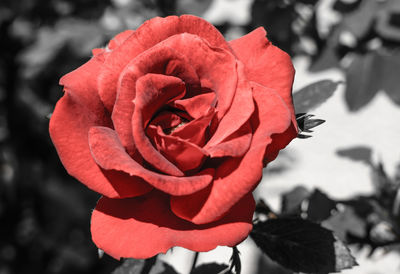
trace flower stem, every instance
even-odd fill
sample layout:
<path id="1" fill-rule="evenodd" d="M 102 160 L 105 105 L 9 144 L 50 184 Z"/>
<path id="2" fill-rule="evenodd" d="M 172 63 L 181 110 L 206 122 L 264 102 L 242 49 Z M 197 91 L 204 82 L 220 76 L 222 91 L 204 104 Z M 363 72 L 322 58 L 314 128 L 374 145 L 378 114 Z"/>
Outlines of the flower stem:
<path id="1" fill-rule="evenodd" d="M 194 256 L 193 261 L 190 272 L 189 274 L 193 272 L 196 266 L 197 260 L 198 260 L 199 252 L 196 252 Z"/>

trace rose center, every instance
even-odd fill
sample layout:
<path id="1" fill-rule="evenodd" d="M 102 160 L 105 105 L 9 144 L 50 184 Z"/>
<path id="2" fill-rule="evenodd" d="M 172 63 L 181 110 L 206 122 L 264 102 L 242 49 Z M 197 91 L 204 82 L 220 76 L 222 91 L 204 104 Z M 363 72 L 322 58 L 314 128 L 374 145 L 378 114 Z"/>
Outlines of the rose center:
<path id="1" fill-rule="evenodd" d="M 169 135 L 171 134 L 179 128 L 183 126 L 189 122 L 187 119 L 181 118 L 182 119 L 180 124 L 177 125 L 173 127 L 169 128 L 163 130 L 165 134 Z"/>

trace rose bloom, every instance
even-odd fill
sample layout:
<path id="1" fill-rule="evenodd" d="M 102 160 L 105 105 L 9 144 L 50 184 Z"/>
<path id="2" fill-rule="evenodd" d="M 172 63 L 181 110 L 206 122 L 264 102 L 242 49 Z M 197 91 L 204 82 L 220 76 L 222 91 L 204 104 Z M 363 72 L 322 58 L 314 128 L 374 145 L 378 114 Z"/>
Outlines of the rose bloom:
<path id="1" fill-rule="evenodd" d="M 93 56 L 89 61 L 60 80 L 65 92 L 57 104 L 50 120 L 50 134 L 62 163 L 69 174 L 102 196 L 92 214 L 91 229 L 93 241 L 98 247 L 117 259 L 122 257 L 147 258 L 166 251 L 175 245 L 197 251 L 208 251 L 218 246 L 235 246 L 244 240 L 251 231 L 255 204 L 252 193 L 262 177 L 263 167 L 277 156 L 278 152 L 298 135 L 291 94 L 294 70 L 289 56 L 268 41 L 265 29 L 259 28 L 238 39 L 228 42 L 214 26 L 199 17 L 184 15 L 150 19 L 136 30 L 128 30 L 117 35 L 105 48 L 93 50 Z"/>

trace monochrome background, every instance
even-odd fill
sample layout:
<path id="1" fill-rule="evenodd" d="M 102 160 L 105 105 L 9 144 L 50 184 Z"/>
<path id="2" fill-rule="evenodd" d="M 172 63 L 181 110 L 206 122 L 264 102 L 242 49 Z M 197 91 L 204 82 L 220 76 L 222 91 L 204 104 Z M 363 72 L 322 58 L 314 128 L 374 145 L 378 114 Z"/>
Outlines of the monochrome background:
<path id="1" fill-rule="evenodd" d="M 370 152 L 373 163 L 382 163 L 388 175 L 400 184 L 400 50 L 400 2 L 396 0 L 128 0 L 50 0 L 1 0 L 0 5 L 0 274 L 23 273 L 110 273 L 121 263 L 105 255 L 99 260 L 97 250 L 90 237 L 90 215 L 99 197 L 67 174 L 60 162 L 48 134 L 49 118 L 57 100 L 62 96 L 62 88 L 58 84 L 59 78 L 91 58 L 91 48 L 104 46 L 111 37 L 125 29 L 135 29 L 147 19 L 174 14 L 195 14 L 211 22 L 230 40 L 241 36 L 259 26 L 264 26 L 271 41 L 291 55 L 296 69 L 294 92 L 317 81 L 326 79 L 341 82 L 333 96 L 311 113 L 327 122 L 315 128 L 311 138 L 294 140 L 265 170 L 263 180 L 254 195 L 268 202 L 274 210 L 280 210 L 281 195 L 300 185 L 310 190 L 317 188 L 336 199 L 344 199 L 358 195 L 368 195 L 374 192 L 374 177 L 370 166 L 363 161 L 356 161 L 343 156 L 343 152 L 354 148 Z M 350 246 L 360 266 L 341 272 L 347 274 L 400 274 L 399 248 L 378 248 L 371 256 L 370 247 Z M 264 273 L 293 273 L 278 266 L 261 253 L 250 238 L 238 246 L 241 253 L 243 274 Z M 179 273 L 188 273 L 194 253 L 178 247 L 160 257 L 171 263 Z M 230 248 L 220 247 L 213 251 L 200 254 L 198 263 L 217 261 L 226 264 L 231 254 Z"/>

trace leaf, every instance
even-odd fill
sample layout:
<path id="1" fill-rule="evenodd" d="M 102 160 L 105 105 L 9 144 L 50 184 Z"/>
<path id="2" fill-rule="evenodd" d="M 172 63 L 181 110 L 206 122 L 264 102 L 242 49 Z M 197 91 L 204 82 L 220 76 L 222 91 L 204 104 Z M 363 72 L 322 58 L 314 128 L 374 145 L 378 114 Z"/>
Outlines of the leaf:
<path id="1" fill-rule="evenodd" d="M 307 139 L 312 137 L 313 136 L 299 133 L 297 136 L 297 138 L 302 139 Z"/>
<path id="2" fill-rule="evenodd" d="M 337 42 L 338 44 L 337 39 L 333 38 L 330 38 L 327 42 L 325 47 L 321 50 L 321 52 L 317 58 L 313 61 L 309 69 L 310 72 L 317 72 L 321 71 L 335 67 L 340 67 L 339 60 L 339 56 L 336 50 Z"/>
<path id="3" fill-rule="evenodd" d="M 332 210 L 336 208 L 336 202 L 329 198 L 326 194 L 322 192 L 318 189 L 316 189 L 309 198 L 308 200 L 307 217 L 308 219 L 316 222 L 320 222 L 330 217 L 331 215 Z"/>
<path id="4" fill-rule="evenodd" d="M 232 272 L 229 271 L 229 266 L 225 264 L 209 263 L 207 264 L 203 264 L 195 268 L 190 274 L 205 274 L 203 273 L 212 274 L 218 274 L 222 272 L 228 274 Z M 227 270 L 227 272 L 223 272 L 225 270 Z"/>
<path id="5" fill-rule="evenodd" d="M 350 111 L 356 111 L 370 102 L 379 90 L 384 90 L 389 97 L 395 104 L 400 105 L 400 93 L 398 89 L 398 72 L 400 69 L 400 53 L 395 53 L 387 52 L 383 50 L 371 52 L 365 55 L 356 55 L 353 61 L 347 70 L 346 76 L 347 80 L 347 87 L 345 97 Z"/>
<path id="6" fill-rule="evenodd" d="M 161 260 L 158 260 L 154 257 L 146 260 L 126 259 L 121 266 L 120 266 L 113 271 L 112 274 L 178 274 L 172 266 Z"/>
<path id="7" fill-rule="evenodd" d="M 281 209 L 282 213 L 299 213 L 300 215 L 301 209 L 300 211 L 301 204 L 303 201 L 309 197 L 310 193 L 305 187 L 301 186 L 297 186 L 291 191 L 283 194 L 282 197 L 282 202 Z"/>
<path id="8" fill-rule="evenodd" d="M 346 241 L 349 234 L 358 238 L 364 238 L 367 234 L 367 226 L 366 219 L 363 219 L 358 216 L 353 208 L 347 206 L 340 212 L 338 212 L 325 221 L 323 222 L 323 226 L 329 229 L 332 229 L 337 236 L 342 240 Z"/>
<path id="9" fill-rule="evenodd" d="M 296 114 L 296 121 L 298 125 L 299 131 L 298 138 L 307 138 L 311 137 L 311 135 L 301 134 L 304 132 L 309 133 L 313 132 L 311 129 L 316 127 L 320 125 L 325 122 L 325 120 L 319 119 L 310 119 L 315 115 L 304 113 L 300 113 Z"/>
<path id="10" fill-rule="evenodd" d="M 381 69 L 380 72 L 381 80 L 380 78 L 381 87 L 386 93 L 392 101 L 394 103 L 400 106 L 399 78 L 400 64 L 400 54 L 398 53 L 394 54 L 390 54 L 380 53 L 378 61 L 380 64 Z M 399 30 L 399 37 L 400 35 L 400 28 Z M 400 41 L 400 36 L 399 39 Z"/>
<path id="11" fill-rule="evenodd" d="M 369 103 L 376 95 L 380 88 L 380 68 L 377 60 L 377 56 L 375 52 L 371 52 L 364 55 L 356 54 L 353 61 L 351 63 L 346 72 L 346 81 L 347 85 L 345 93 L 345 97 L 346 103 L 350 111 L 357 111 Z"/>
<path id="12" fill-rule="evenodd" d="M 304 123 L 304 127 L 303 131 L 308 132 L 312 132 L 311 129 L 320 125 L 324 123 L 325 121 L 326 120 L 318 119 L 306 119 Z"/>
<path id="13" fill-rule="evenodd" d="M 338 272 L 345 269 L 349 269 L 353 267 L 358 265 L 358 264 L 355 259 L 351 254 L 351 253 L 349 249 L 345 243 L 337 239 L 334 243 L 335 255 L 335 271 L 333 272 Z"/>
<path id="14" fill-rule="evenodd" d="M 283 218 L 281 219 L 271 219 L 264 222 L 259 222 L 255 224 L 250 235 L 255 242 L 262 250 L 268 256 L 282 265 L 296 272 L 319 273 L 337 272 L 351 267 L 357 264 L 355 260 L 350 253 L 349 249 L 340 241 L 334 237 L 332 231 L 326 229 L 315 223 L 301 219 L 291 219 Z"/>
<path id="15" fill-rule="evenodd" d="M 371 164 L 372 151 L 371 148 L 364 146 L 356 146 L 354 147 L 346 148 L 337 150 L 336 153 L 339 156 L 343 157 L 348 158 L 354 161 L 359 161 L 363 162 L 367 164 Z"/>
<path id="16" fill-rule="evenodd" d="M 293 274 L 293 271 L 290 270 L 284 267 L 271 259 L 267 256 L 259 256 L 257 266 L 257 271 L 253 273 L 260 273 L 283 274 Z"/>
<path id="17" fill-rule="evenodd" d="M 329 98 L 332 96 L 340 83 L 341 82 L 336 82 L 329 80 L 322 80 L 315 83 L 309 85 L 294 93 L 293 99 L 296 112 L 299 113 L 306 113 L 317 108 Z"/>
<path id="18" fill-rule="evenodd" d="M 382 162 L 377 163 L 379 164 L 373 165 L 372 179 L 377 193 L 376 194 L 379 198 L 379 202 L 383 205 L 388 209 L 390 209 L 393 200 L 394 200 L 398 186 L 397 184 L 390 179 L 388 175 Z"/>

